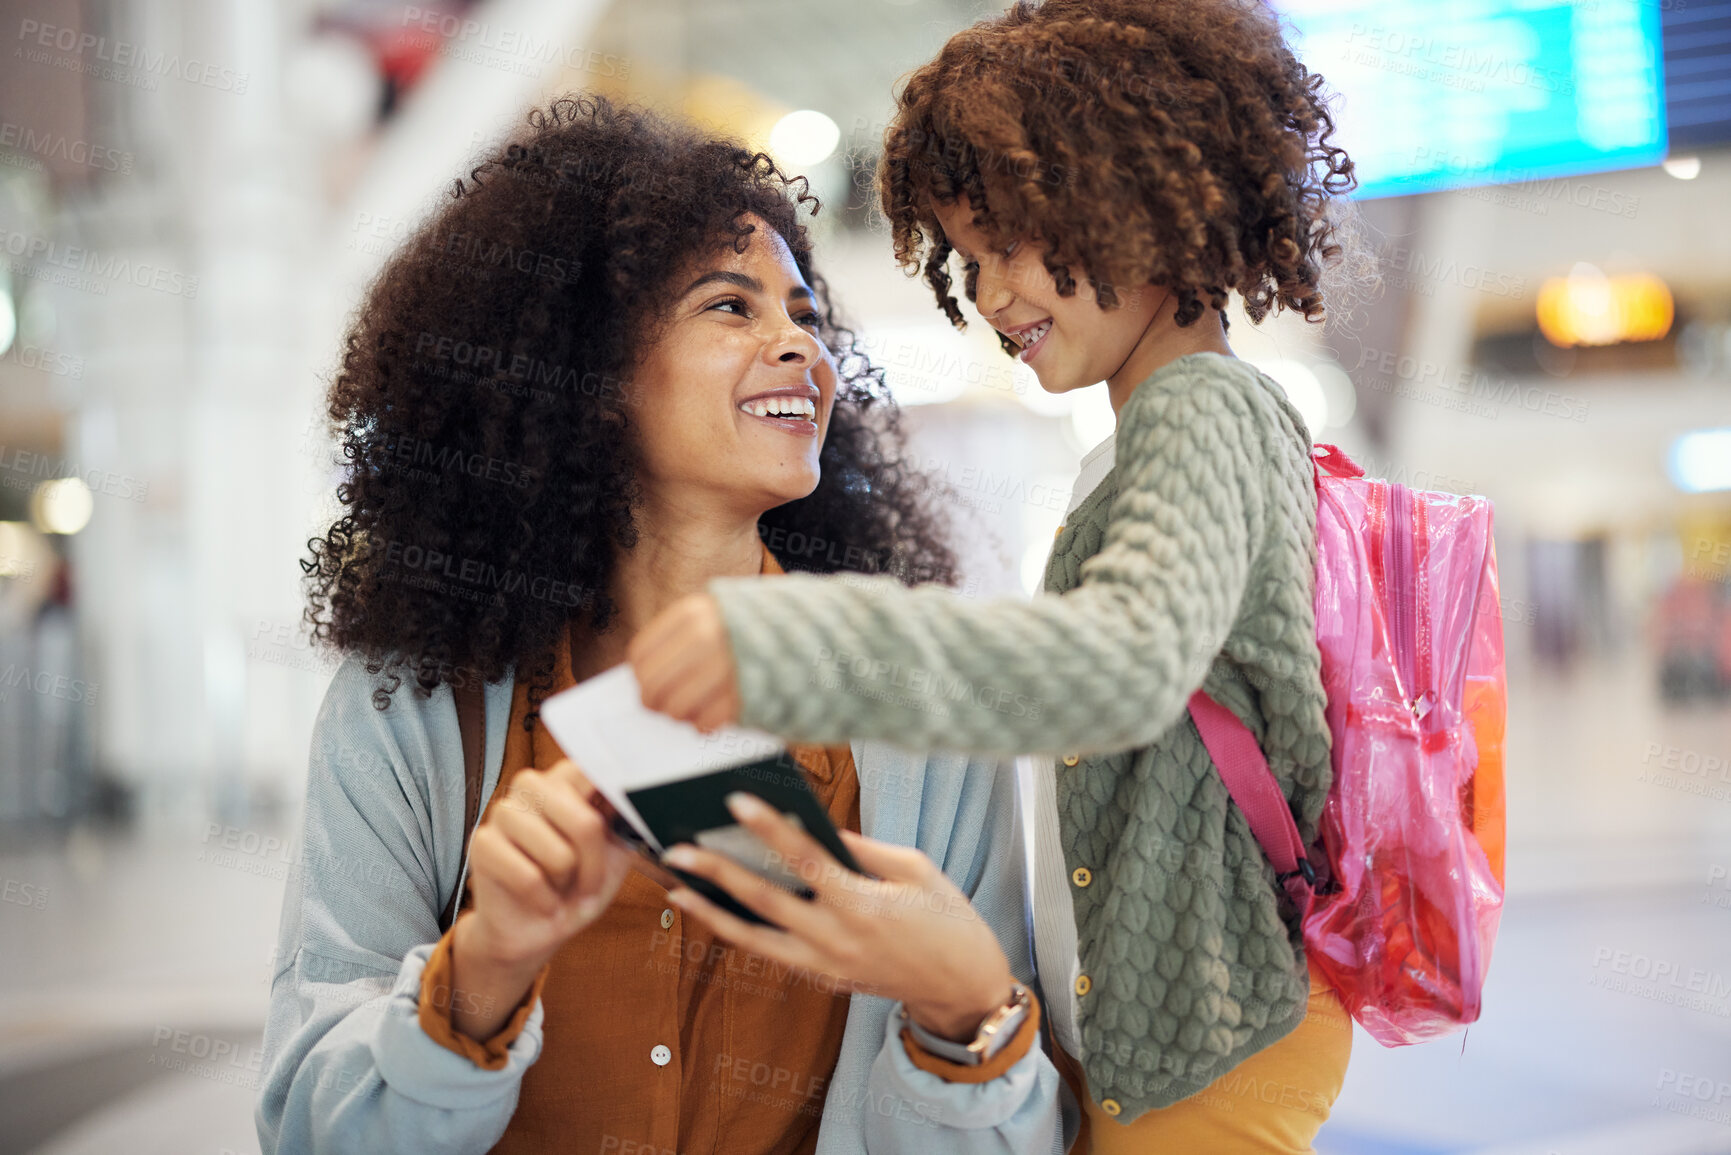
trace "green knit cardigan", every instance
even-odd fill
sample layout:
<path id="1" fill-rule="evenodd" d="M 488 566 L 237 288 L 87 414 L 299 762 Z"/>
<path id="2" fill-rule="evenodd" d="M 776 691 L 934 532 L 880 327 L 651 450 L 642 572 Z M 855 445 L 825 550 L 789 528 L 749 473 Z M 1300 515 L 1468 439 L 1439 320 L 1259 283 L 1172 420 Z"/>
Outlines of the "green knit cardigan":
<path id="1" fill-rule="evenodd" d="M 1275 384 L 1235 357 L 1196 353 L 1166 364 L 1139 385 L 1120 413 L 1113 468 L 1057 535 L 1041 598 L 976 600 L 935 585 L 907 589 L 888 577 L 712 581 L 738 664 L 744 723 L 803 743 L 866 740 L 994 754 L 1049 751 L 1059 756 L 1056 793 L 1066 867 L 1090 882 L 1072 887 L 1081 969 L 1090 981 L 1078 1001 L 1084 1067 L 1095 1099 L 1116 1098 L 1125 1121 L 1188 1096 L 1292 1030 L 1305 1014 L 1308 983 L 1300 934 L 1280 918 L 1271 868 L 1215 770 L 1186 711 L 1187 697 L 1201 685 L 1250 727 L 1289 800 L 1304 839 L 1312 840 L 1330 779 L 1330 742 L 1314 627 L 1315 497 L 1308 430 Z"/>

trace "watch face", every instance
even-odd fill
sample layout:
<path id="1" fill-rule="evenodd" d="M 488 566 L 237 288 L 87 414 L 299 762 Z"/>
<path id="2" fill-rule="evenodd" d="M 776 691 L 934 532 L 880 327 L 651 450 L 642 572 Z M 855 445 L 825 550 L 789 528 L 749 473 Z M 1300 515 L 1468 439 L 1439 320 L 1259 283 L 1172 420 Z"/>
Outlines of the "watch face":
<path id="1" fill-rule="evenodd" d="M 1027 1017 L 1030 1003 L 1030 994 L 1018 983 L 1012 995 L 1012 1002 L 1006 1004 L 987 1019 L 975 1040 L 968 1049 L 981 1063 L 991 1057 L 1014 1037 L 1023 1020 Z"/>

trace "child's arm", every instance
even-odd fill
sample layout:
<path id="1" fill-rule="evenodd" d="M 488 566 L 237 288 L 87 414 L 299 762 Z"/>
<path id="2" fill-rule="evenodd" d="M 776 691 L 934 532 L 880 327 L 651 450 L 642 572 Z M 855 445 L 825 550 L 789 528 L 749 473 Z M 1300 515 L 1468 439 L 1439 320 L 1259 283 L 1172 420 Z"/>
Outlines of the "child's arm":
<path id="1" fill-rule="evenodd" d="M 1120 486 L 1100 551 L 1082 566 L 1081 585 L 1062 596 L 973 602 L 937 586 L 907 589 L 888 576 L 853 581 L 794 574 L 776 580 L 720 579 L 711 582 L 736 659 L 742 723 L 802 742 L 880 739 L 911 748 L 949 748 L 989 753 L 1102 751 L 1148 745 L 1178 718 L 1237 617 L 1268 513 L 1275 403 L 1247 372 L 1209 358 L 1191 372 L 1163 375 L 1134 392 L 1121 414 L 1116 455 Z"/>

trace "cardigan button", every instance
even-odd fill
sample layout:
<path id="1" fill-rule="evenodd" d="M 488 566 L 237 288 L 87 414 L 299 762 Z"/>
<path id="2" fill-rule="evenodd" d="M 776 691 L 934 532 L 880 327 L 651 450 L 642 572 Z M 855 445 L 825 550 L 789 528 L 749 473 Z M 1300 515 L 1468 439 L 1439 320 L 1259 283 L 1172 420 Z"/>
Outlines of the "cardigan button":
<path id="1" fill-rule="evenodd" d="M 670 929 L 674 921 L 674 912 L 670 909 L 664 909 L 660 916 L 660 924 L 663 929 Z"/>
<path id="2" fill-rule="evenodd" d="M 1073 754 L 1063 756 L 1062 760 L 1063 764 L 1068 767 L 1073 767 L 1077 765 L 1079 761 L 1079 755 Z"/>
<path id="3" fill-rule="evenodd" d="M 1116 1117 L 1121 1113 L 1122 1107 L 1115 1099 L 1107 1098 L 1100 1103 L 1101 1109 L 1109 1116 Z"/>
<path id="4" fill-rule="evenodd" d="M 671 1061 L 672 1053 L 666 1045 L 657 1045 L 651 1049 L 650 1058 L 657 1067 L 664 1067 Z"/>
<path id="5" fill-rule="evenodd" d="M 1078 996 L 1084 996 L 1088 994 L 1091 989 L 1091 980 L 1087 974 L 1079 974 L 1075 982 L 1075 991 Z"/>
<path id="6" fill-rule="evenodd" d="M 1085 867 L 1078 867 L 1073 871 L 1072 880 L 1077 887 L 1084 888 L 1090 885 L 1092 878 L 1091 871 Z"/>

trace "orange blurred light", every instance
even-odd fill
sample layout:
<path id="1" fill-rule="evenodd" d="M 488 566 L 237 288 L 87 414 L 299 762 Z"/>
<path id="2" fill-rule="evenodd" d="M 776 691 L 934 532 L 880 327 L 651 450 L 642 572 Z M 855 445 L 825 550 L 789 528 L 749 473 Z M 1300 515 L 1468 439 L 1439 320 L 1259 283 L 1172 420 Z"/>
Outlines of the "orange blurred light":
<path id="1" fill-rule="evenodd" d="M 1537 322 L 1542 333 L 1554 346 L 1599 346 L 1660 339 L 1668 333 L 1675 315 L 1672 294 L 1662 279 L 1650 274 L 1623 274 L 1608 276 L 1590 265 L 1578 264 L 1566 278 L 1549 278 L 1540 287 L 1537 303 Z"/>

